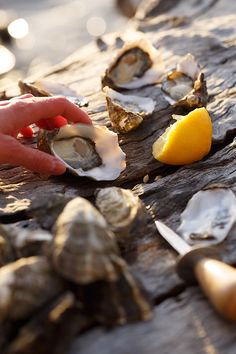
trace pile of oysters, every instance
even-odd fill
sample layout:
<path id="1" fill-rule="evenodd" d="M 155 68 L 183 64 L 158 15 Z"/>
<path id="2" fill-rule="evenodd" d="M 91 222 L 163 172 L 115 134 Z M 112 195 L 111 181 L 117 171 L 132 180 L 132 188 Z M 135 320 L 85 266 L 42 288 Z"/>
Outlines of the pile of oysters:
<path id="1" fill-rule="evenodd" d="M 107 327 L 140 320 L 149 320 L 152 315 L 152 307 L 145 292 L 130 271 L 129 267 L 120 254 L 120 250 L 129 247 L 135 237 L 141 237 L 140 231 L 150 222 L 145 207 L 138 197 L 130 191 L 115 187 L 111 187 L 96 191 L 96 208 L 88 201 L 80 197 L 71 199 L 61 195 L 52 196 L 51 203 L 44 199 L 33 201 L 28 211 L 30 217 L 34 217 L 42 227 L 46 226 L 47 230 L 39 229 L 32 231 L 4 226 L 0 226 L 0 350 L 1 354 L 52 353 L 64 353 L 74 337 L 94 324 L 101 324 Z M 50 216 L 45 225 L 45 215 Z M 54 213 L 50 212 L 54 204 Z"/>

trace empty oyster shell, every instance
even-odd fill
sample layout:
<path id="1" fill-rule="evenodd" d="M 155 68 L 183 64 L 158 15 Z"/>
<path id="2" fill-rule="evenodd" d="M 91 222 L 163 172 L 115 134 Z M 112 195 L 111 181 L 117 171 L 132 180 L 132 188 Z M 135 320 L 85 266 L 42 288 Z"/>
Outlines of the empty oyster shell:
<path id="1" fill-rule="evenodd" d="M 137 128 L 142 122 L 144 118 L 152 113 L 155 107 L 155 102 L 151 98 L 129 95 L 124 95 L 117 92 L 113 90 L 108 87 L 104 87 L 104 92 L 106 93 L 107 109 L 108 107 L 109 116 L 112 126 L 119 132 L 125 133 Z"/>
<path id="2" fill-rule="evenodd" d="M 157 68 L 157 63 L 158 57 L 156 49 L 152 45 L 152 44 L 145 39 L 141 39 L 127 44 L 123 47 L 109 67 L 108 67 L 102 80 L 102 87 L 108 86 L 114 88 L 119 88 L 132 89 L 141 87 L 159 82 L 161 75 L 161 70 Z M 159 67 L 160 65 L 160 59 L 159 61 Z"/>
<path id="3" fill-rule="evenodd" d="M 4 266 L 5 267 L 0 268 L 0 323 L 9 320 L 17 320 L 25 318 L 29 316 L 42 306 L 59 294 L 65 289 L 65 282 L 56 275 L 51 269 L 47 260 L 43 257 L 31 257 L 27 258 L 24 258 Z"/>
<path id="4" fill-rule="evenodd" d="M 145 206 L 139 198 L 132 191 L 116 187 L 109 187 L 97 191 L 96 196 L 96 205 L 106 220 L 111 230 L 115 233 L 117 241 L 122 248 L 129 248 L 137 238 L 144 237 L 145 233 L 145 228 L 150 221 Z"/>
<path id="5" fill-rule="evenodd" d="M 44 131 L 39 132 L 38 143 L 38 148 L 44 151 L 50 152 L 65 163 L 69 171 L 78 176 L 89 177 L 96 180 L 115 180 L 126 167 L 125 159 L 125 155 L 119 146 L 117 134 L 110 131 L 104 126 L 97 126 L 81 124 L 77 124 L 75 125 L 66 125 L 59 129 L 52 132 Z"/>
<path id="6" fill-rule="evenodd" d="M 113 280 L 117 279 L 124 261 L 119 256 L 119 252 L 112 232 L 108 229 L 106 221 L 100 213 L 85 199 L 78 197 L 68 203 L 60 215 L 55 225 L 55 236 L 53 241 L 52 254 L 52 263 L 57 272 L 65 277 L 79 284 L 85 284 L 100 280 Z"/>
<path id="7" fill-rule="evenodd" d="M 36 81 L 32 82 L 19 81 L 18 84 L 20 88 L 22 94 L 29 93 L 33 94 L 35 96 L 41 96 L 39 97 L 58 95 L 62 95 L 66 97 L 75 104 L 80 107 L 87 106 L 88 106 L 88 100 L 84 97 L 80 95 L 78 95 L 76 91 L 61 83 L 52 81 L 53 80 L 45 79 L 41 79 Z"/>
<path id="8" fill-rule="evenodd" d="M 204 79 L 204 75 L 202 72 L 195 59 L 191 54 L 188 54 L 184 57 L 183 57 L 177 65 L 176 69 L 169 73 L 162 83 L 162 90 L 168 95 L 165 95 L 166 100 L 171 104 L 175 106 L 182 106 L 188 108 L 196 108 L 206 106 L 208 97 L 207 93 L 206 82 Z"/>
<path id="9" fill-rule="evenodd" d="M 217 244 L 223 241 L 226 237 L 236 219 L 236 198 L 233 192 L 227 187 L 216 186 L 213 188 L 209 186 L 207 189 L 197 192 L 189 201 L 185 210 L 181 215 L 181 224 L 178 230 L 185 240 L 190 244 L 198 244 L 200 243 L 204 245 L 213 244 Z"/>

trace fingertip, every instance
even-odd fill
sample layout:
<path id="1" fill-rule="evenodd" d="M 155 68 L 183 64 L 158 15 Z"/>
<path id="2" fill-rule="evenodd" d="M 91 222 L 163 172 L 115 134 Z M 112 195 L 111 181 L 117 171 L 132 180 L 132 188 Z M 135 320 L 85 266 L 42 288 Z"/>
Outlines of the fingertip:
<path id="1" fill-rule="evenodd" d="M 59 160 L 60 159 L 54 158 L 52 156 L 51 172 L 52 175 L 60 175 L 65 173 L 66 171 L 66 167 L 64 163 Z"/>

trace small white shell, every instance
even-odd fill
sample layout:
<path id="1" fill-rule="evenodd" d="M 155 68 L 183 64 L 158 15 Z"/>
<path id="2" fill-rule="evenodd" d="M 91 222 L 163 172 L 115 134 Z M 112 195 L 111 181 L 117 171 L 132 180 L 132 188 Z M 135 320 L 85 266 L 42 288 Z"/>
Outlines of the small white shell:
<path id="1" fill-rule="evenodd" d="M 197 192 L 189 201 L 185 210 L 181 215 L 181 224 L 178 231 L 189 244 L 201 244 L 205 245 L 212 244 L 217 244 L 223 241 L 226 237 L 236 219 L 236 198 L 233 192 L 229 188 L 219 187 L 215 187 Z"/>

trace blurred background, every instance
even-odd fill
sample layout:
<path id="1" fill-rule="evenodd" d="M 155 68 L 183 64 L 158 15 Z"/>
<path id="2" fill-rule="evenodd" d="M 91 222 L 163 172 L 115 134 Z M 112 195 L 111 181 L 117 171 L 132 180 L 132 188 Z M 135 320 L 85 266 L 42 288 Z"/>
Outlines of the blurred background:
<path id="1" fill-rule="evenodd" d="M 79 48 L 92 40 L 107 33 L 121 30 L 128 20 L 124 15 L 126 7 L 131 0 L 42 0 L 38 1 L 30 0 L 0 0 L 0 90 L 21 78 L 25 77 L 59 62 Z"/>

